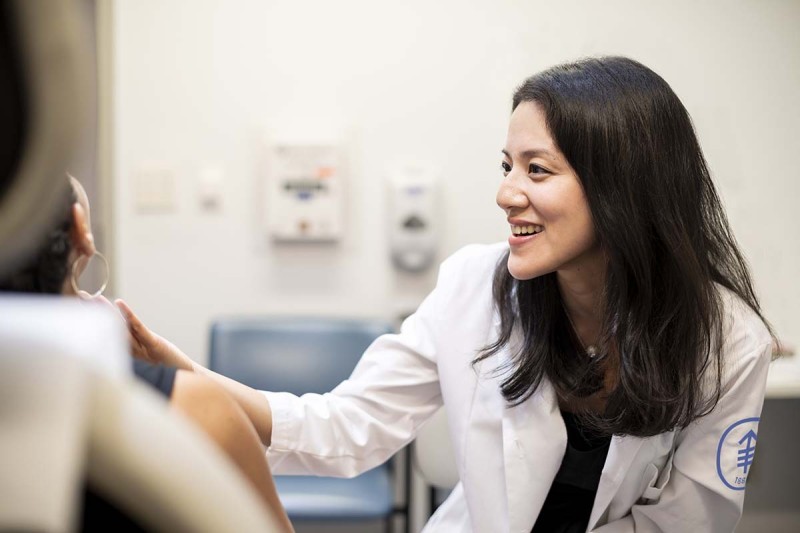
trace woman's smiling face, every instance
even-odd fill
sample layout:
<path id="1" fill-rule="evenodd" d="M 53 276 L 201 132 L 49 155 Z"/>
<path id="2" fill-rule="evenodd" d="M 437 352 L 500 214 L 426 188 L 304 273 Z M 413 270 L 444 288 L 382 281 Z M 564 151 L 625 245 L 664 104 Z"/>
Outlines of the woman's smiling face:
<path id="1" fill-rule="evenodd" d="M 580 179 L 561 152 L 550 134 L 542 109 L 535 102 L 521 102 L 511 115 L 502 165 L 505 177 L 497 193 L 496 203 L 506 212 L 512 234 L 509 239 L 510 251 L 508 266 L 510 273 L 517 279 L 526 280 L 559 270 L 581 270 L 602 260 L 602 254 L 594 229 L 592 218 Z"/>

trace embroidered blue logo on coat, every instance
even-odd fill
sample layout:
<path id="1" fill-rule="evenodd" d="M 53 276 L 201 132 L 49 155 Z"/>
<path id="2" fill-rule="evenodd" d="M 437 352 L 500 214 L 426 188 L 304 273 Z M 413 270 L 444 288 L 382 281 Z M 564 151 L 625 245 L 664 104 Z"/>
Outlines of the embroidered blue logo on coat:
<path id="1" fill-rule="evenodd" d="M 739 420 L 728 427 L 722 435 L 718 445 L 716 463 L 718 476 L 727 487 L 733 490 L 744 490 L 748 473 L 753 462 L 757 437 L 757 425 L 760 418 L 755 417 Z"/>

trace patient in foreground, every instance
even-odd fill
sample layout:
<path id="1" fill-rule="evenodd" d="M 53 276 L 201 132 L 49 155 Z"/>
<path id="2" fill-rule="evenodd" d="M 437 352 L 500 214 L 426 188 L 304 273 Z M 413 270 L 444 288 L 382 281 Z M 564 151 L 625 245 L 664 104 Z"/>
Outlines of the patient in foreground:
<path id="1" fill-rule="evenodd" d="M 135 360 L 133 364 L 135 375 L 169 399 L 170 406 L 199 426 L 234 463 L 255 489 L 263 501 L 286 531 L 294 531 L 278 498 L 273 480 L 256 430 L 243 411 L 221 386 L 207 378 L 192 372 Z M 0 279 L 0 292 L 59 294 L 67 296 L 79 296 L 78 279 L 96 250 L 91 229 L 90 208 L 85 191 L 77 180 L 70 178 L 69 195 L 64 201 L 64 216 L 50 232 L 34 258 L 4 279 Z M 112 307 L 101 295 L 96 299 Z"/>

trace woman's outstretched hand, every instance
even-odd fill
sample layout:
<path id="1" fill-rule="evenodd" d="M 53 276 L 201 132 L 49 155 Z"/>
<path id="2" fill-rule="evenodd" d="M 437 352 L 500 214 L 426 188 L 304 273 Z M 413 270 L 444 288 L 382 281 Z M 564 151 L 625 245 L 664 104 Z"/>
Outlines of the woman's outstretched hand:
<path id="1" fill-rule="evenodd" d="M 129 333 L 131 349 L 134 357 L 152 363 L 161 364 L 191 371 L 193 370 L 192 360 L 183 352 L 173 344 L 149 329 L 122 299 L 118 299 L 114 302 L 127 323 Z"/>

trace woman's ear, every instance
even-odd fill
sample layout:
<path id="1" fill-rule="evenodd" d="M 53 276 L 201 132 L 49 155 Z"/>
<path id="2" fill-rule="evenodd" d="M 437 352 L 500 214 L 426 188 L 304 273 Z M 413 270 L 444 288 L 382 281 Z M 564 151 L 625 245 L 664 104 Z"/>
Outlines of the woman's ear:
<path id="1" fill-rule="evenodd" d="M 73 222 L 71 232 L 71 237 L 73 249 L 81 255 L 89 257 L 93 255 L 96 250 L 93 236 L 86 211 L 78 201 L 72 204 L 72 214 Z"/>

